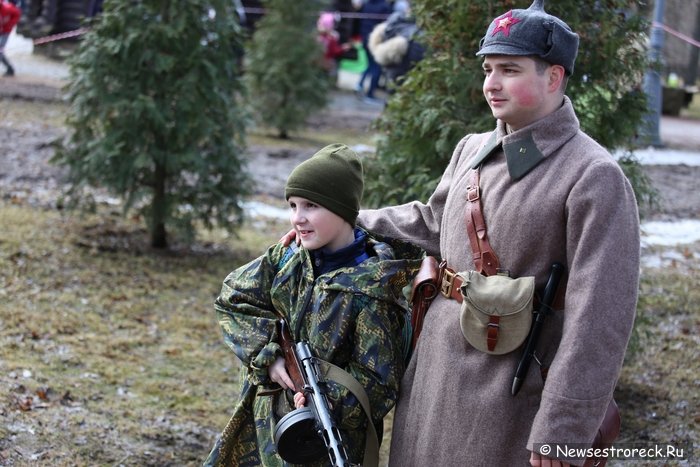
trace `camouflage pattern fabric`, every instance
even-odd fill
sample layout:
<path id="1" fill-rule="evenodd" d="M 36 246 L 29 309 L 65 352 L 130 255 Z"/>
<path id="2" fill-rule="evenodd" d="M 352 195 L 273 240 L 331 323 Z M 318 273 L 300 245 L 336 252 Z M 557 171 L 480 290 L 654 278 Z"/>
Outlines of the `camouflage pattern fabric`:
<path id="1" fill-rule="evenodd" d="M 225 342 L 242 362 L 244 371 L 240 397 L 231 419 L 216 443 L 204 465 L 209 466 L 279 466 L 286 465 L 276 453 L 272 432 L 278 417 L 273 410 L 279 403 L 279 396 L 257 395 L 261 391 L 279 387 L 268 378 L 268 368 L 281 353 L 277 339 L 276 322 L 281 316 L 287 321 L 294 339 L 307 341 L 315 355 L 346 370 L 364 387 L 369 398 L 375 425 L 381 427 L 382 420 L 395 404 L 404 367 L 402 330 L 408 317 L 409 304 L 402 290 L 417 272 L 424 251 L 403 242 L 392 240 L 390 245 L 368 236 L 367 245 L 371 257 L 358 266 L 341 268 L 314 278 L 310 254 L 301 247 L 287 260 L 288 248 L 278 244 L 270 247 L 265 254 L 229 274 L 215 303 L 215 307 Z M 366 417 L 355 397 L 341 385 L 329 381 L 329 398 L 351 461 L 359 464 L 363 459 Z M 325 459 L 316 465 L 329 465 Z"/>

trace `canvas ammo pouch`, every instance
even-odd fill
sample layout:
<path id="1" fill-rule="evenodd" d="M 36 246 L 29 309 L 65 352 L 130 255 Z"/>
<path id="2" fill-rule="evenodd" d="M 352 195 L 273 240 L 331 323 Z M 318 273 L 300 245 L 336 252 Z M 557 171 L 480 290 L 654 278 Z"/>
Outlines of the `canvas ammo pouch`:
<path id="1" fill-rule="evenodd" d="M 478 350 L 490 354 L 504 354 L 514 351 L 524 342 L 531 328 L 535 283 L 533 275 L 514 279 L 505 275 L 484 276 L 476 271 L 458 273 L 463 282 L 461 288 L 463 298 L 460 315 L 461 330 L 468 343 Z"/>

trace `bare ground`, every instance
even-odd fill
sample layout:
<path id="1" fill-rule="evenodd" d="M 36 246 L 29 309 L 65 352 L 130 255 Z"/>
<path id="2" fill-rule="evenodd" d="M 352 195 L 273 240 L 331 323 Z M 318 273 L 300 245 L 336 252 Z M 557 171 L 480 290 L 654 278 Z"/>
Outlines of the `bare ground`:
<path id="1" fill-rule="evenodd" d="M 636 345 L 641 347 L 626 363 L 616 394 L 624 419 L 621 441 L 678 443 L 697 448 L 700 418 L 698 394 L 698 339 L 700 324 L 698 295 L 694 294 L 698 281 L 700 244 L 683 246 L 687 263 L 682 269 L 672 266 L 666 270 L 646 270 L 643 275 L 640 319 L 646 326 Z M 49 163 L 53 150 L 52 143 L 66 134 L 62 121 L 65 110 L 63 104 L 53 101 L 45 87 L 37 87 L 33 100 L 0 97 L 0 202 L 54 211 L 62 187 L 62 171 Z M 42 461 L 53 458 L 45 450 L 57 448 L 63 449 L 62 465 L 85 465 L 80 461 L 70 462 L 70 449 L 88 449 L 92 446 L 123 445 L 122 437 L 129 438 L 129 433 L 114 432 L 115 427 L 103 426 L 100 434 L 87 432 L 82 426 L 100 429 L 86 421 L 91 417 L 86 405 L 76 401 L 70 391 L 59 393 L 30 393 L 20 384 L 15 384 L 5 401 L 0 401 L 0 417 L 5 425 L 0 431 L 0 465 L 49 465 Z M 655 165 L 643 168 L 662 197 L 659 209 L 648 214 L 651 220 L 700 219 L 700 166 Z M 318 149 L 317 141 L 302 141 L 287 145 L 255 144 L 250 145 L 251 171 L 256 180 L 258 193 L 279 198 L 286 176 L 292 167 Z M 150 438 L 126 440 L 136 449 L 154 454 L 156 458 L 169 451 L 203 453 L 216 432 L 186 420 L 171 420 L 166 417 L 145 419 Z M 340 94 L 331 108 L 311 122 L 316 131 L 366 131 L 377 113 L 377 108 L 366 108 L 354 102 L 351 95 Z M 145 454 L 122 459 L 104 456 L 113 465 L 159 465 Z M 56 430 L 56 440 L 70 439 L 72 444 L 45 441 L 18 433 L 38 432 L 51 437 L 50 430 Z M 196 454 L 190 458 L 172 459 L 160 465 L 197 465 Z M 35 403 L 33 420 L 27 423 L 23 415 L 22 403 Z M 64 411 L 40 410 L 44 407 L 63 407 Z M 10 374 L 10 378 L 21 379 L 22 375 Z M 123 397 L 128 397 L 129 388 L 124 388 Z M 20 444 L 11 444 L 10 439 L 21 440 Z M 21 265 L 22 258 L 17 258 L 14 264 Z M 688 145 L 684 139 L 678 146 Z M 700 151 L 700 147 L 686 148 Z M 662 465 L 653 461 L 648 465 Z"/>

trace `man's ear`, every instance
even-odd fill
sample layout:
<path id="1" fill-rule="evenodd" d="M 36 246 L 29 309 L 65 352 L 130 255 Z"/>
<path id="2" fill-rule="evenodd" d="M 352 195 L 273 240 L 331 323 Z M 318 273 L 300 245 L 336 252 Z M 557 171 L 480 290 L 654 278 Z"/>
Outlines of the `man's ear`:
<path id="1" fill-rule="evenodd" d="M 548 79 L 548 88 L 550 92 L 553 92 L 559 90 L 565 77 L 565 70 L 563 66 L 554 64 L 550 66 L 549 70 Z"/>

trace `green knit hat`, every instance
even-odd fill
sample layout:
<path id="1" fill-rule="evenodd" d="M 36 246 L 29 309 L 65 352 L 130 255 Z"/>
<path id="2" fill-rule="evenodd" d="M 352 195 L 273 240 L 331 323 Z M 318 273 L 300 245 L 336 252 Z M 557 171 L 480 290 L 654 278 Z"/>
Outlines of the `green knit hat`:
<path id="1" fill-rule="evenodd" d="M 295 196 L 305 198 L 333 212 L 354 226 L 360 207 L 363 190 L 363 173 L 362 164 L 357 154 L 345 145 L 336 143 L 325 147 L 308 159 L 297 166 L 289 176 L 285 188 L 285 199 Z"/>

